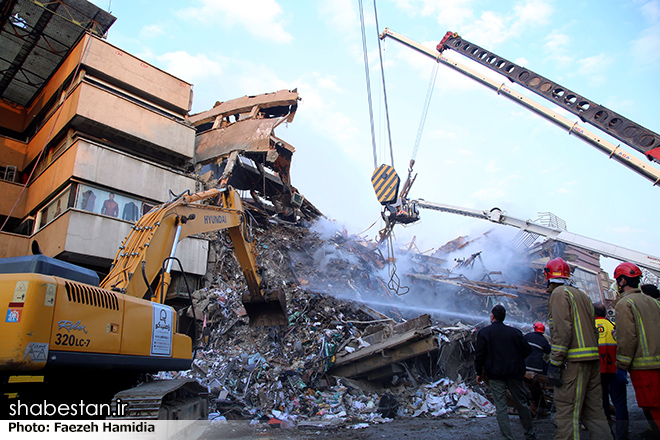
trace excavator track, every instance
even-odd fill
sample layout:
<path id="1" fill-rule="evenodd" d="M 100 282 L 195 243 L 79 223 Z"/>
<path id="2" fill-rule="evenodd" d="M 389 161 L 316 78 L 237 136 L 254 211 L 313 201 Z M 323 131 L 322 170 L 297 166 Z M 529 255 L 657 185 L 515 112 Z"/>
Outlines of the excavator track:
<path id="1" fill-rule="evenodd" d="M 131 389 L 124 390 L 116 394 L 112 401 L 112 412 L 117 415 L 112 419 L 129 420 L 139 419 L 178 420 L 206 420 L 208 416 L 208 390 L 197 382 L 190 379 L 173 379 L 169 380 L 158 380 L 144 383 Z"/>

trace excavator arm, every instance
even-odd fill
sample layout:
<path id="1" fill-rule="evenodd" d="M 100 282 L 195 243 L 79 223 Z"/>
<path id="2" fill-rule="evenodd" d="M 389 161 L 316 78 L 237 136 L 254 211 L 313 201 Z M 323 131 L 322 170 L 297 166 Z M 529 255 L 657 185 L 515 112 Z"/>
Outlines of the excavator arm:
<path id="1" fill-rule="evenodd" d="M 222 189 L 214 189 L 190 195 L 182 195 L 171 201 L 155 207 L 141 218 L 124 240 L 105 279 L 101 283 L 102 288 L 123 293 L 137 298 L 146 299 L 163 304 L 170 282 L 170 274 L 178 243 L 184 238 L 191 235 L 218 230 L 227 230 L 246 280 L 248 290 L 241 298 L 253 326 L 282 325 L 286 323 L 286 306 L 284 294 L 280 291 L 271 291 L 264 288 L 256 261 L 256 253 L 239 195 L 230 186 Z M 216 200 L 217 204 L 200 204 L 201 200 Z"/>
<path id="2" fill-rule="evenodd" d="M 154 208 L 140 219 L 125 239 L 114 261 L 110 272 L 98 288 L 98 278 L 94 272 L 41 255 L 3 259 L 0 263 L 0 301 L 9 305 L 6 319 L 0 322 L 0 404 L 0 414 L 9 414 L 9 405 L 47 402 L 55 407 L 61 403 L 92 402 L 106 404 L 113 398 L 115 413 L 98 416 L 137 418 L 206 419 L 208 414 L 207 389 L 191 379 L 152 380 L 146 375 L 159 371 L 188 370 L 194 357 L 192 338 L 178 330 L 176 311 L 165 302 L 177 245 L 183 237 L 210 231 L 227 230 L 247 282 L 242 298 L 252 326 L 282 325 L 287 323 L 284 293 L 266 290 L 257 266 L 255 248 L 240 198 L 230 186 L 190 195 L 180 195 L 171 201 Z M 126 412 L 115 411 L 120 400 Z"/>

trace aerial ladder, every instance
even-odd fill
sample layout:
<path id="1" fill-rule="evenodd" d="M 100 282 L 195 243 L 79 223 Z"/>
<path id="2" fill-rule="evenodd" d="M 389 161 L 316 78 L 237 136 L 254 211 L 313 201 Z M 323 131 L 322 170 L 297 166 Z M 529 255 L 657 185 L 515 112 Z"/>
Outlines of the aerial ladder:
<path id="1" fill-rule="evenodd" d="M 622 261 L 630 261 L 645 269 L 660 275 L 660 257 L 653 256 L 612 244 L 569 232 L 564 229 L 548 226 L 529 220 L 521 219 L 507 214 L 501 209 L 496 207 L 489 210 L 479 210 L 432 202 L 421 199 L 417 199 L 407 202 L 416 213 L 419 208 L 427 209 L 470 217 L 488 221 L 499 224 L 515 227 L 534 235 L 541 236 L 597 253 L 603 256 L 612 258 Z"/>

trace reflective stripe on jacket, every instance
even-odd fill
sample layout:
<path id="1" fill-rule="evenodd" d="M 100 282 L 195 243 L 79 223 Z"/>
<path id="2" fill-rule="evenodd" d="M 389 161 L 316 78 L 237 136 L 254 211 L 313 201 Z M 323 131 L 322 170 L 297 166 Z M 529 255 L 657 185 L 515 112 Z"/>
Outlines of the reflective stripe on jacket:
<path id="1" fill-rule="evenodd" d="M 551 295 L 549 299 L 549 314 L 552 350 L 550 360 L 551 364 L 558 366 L 566 360 L 570 362 L 592 361 L 599 359 L 598 344 L 598 331 L 595 325 L 593 304 L 587 295 L 575 287 L 566 285 L 559 285 L 551 283 Z"/>
<path id="2" fill-rule="evenodd" d="M 660 369 L 660 303 L 649 296 L 642 293 L 638 288 L 625 294 L 618 301 L 615 306 L 616 336 L 618 344 L 616 360 L 616 364 L 619 368 L 637 370 Z"/>

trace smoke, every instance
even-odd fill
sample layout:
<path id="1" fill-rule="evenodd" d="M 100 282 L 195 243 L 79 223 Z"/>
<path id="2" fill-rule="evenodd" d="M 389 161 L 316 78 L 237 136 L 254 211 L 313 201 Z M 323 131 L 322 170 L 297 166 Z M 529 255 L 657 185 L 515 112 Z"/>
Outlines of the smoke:
<path id="1" fill-rule="evenodd" d="M 442 248 L 430 255 L 404 249 L 395 241 L 390 249 L 394 255 L 389 255 L 388 246 L 347 234 L 345 227 L 322 217 L 309 228 L 318 240 L 312 240 L 303 252 L 290 254 L 297 272 L 305 272 L 306 290 L 330 294 L 338 298 L 358 301 L 386 314 L 399 313 L 405 320 L 427 312 L 444 322 L 457 322 L 478 323 L 488 319 L 491 307 L 497 303 L 503 303 L 509 312 L 507 321 L 529 322 L 524 313 L 530 308 L 524 302 L 501 295 L 493 296 L 480 295 L 464 286 L 483 281 L 494 290 L 498 284 L 510 285 L 529 278 L 529 264 L 509 245 L 514 234 L 501 228 L 474 231 Z M 516 294 L 516 289 L 501 289 L 502 293 Z"/>

